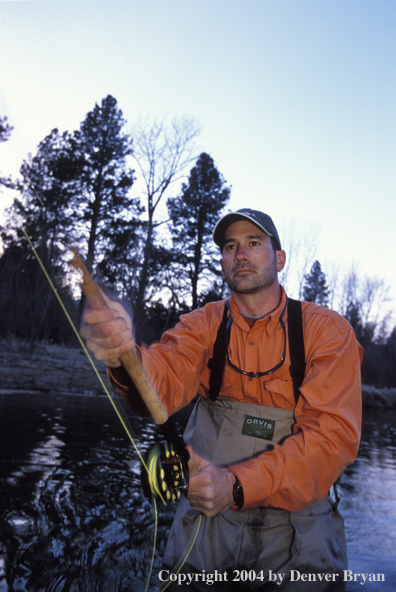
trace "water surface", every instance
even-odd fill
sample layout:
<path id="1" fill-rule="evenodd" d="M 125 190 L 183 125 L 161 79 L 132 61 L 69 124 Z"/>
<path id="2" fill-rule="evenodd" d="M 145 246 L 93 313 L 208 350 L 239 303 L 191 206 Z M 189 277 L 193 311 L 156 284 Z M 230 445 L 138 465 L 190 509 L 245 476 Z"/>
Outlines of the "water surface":
<path id="1" fill-rule="evenodd" d="M 106 396 L 75 396 L 27 395 L 17 394 L 0 396 L 0 592 L 127 592 L 144 590 L 148 579 L 148 569 L 153 551 L 155 518 L 151 507 L 142 494 L 140 483 L 140 462 Z M 362 584 L 361 577 L 347 586 L 349 591 L 364 590 L 388 592 L 396 590 L 396 502 L 396 411 L 371 410 L 365 414 L 362 444 L 358 460 L 346 470 L 340 491 L 342 500 L 340 506 L 346 522 L 350 570 L 355 573 L 385 574 L 386 582 Z M 157 590 L 158 580 L 156 576 L 166 537 L 174 512 L 174 508 L 161 506 L 159 510 L 155 566 L 148 590 Z M 156 437 L 156 429 L 150 422 L 129 415 L 139 448 L 146 451 Z"/>

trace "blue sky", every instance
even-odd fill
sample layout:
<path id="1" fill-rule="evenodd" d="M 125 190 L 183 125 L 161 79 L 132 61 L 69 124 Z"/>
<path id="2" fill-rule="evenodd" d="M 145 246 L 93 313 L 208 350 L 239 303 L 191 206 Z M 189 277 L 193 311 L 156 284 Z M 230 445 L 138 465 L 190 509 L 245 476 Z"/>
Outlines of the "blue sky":
<path id="1" fill-rule="evenodd" d="M 267 211 L 279 226 L 308 229 L 312 224 L 320 228 L 317 256 L 325 270 L 335 261 L 344 269 L 356 262 L 361 273 L 386 279 L 396 297 L 396 279 L 394 222 L 396 211 L 396 3 L 392 0 L 157 0 L 78 0 L 16 1 L 0 0 L 0 114 L 7 115 L 15 130 L 9 142 L 0 146 L 1 172 L 16 174 L 22 161 L 54 127 L 70 131 L 78 127 L 88 111 L 107 94 L 114 95 L 130 124 L 140 116 L 184 115 L 197 117 L 203 129 L 198 146 L 210 154 L 227 181 L 232 187 L 231 208 L 247 206 Z M 2 205 L 6 205 L 7 197 L 2 195 Z"/>

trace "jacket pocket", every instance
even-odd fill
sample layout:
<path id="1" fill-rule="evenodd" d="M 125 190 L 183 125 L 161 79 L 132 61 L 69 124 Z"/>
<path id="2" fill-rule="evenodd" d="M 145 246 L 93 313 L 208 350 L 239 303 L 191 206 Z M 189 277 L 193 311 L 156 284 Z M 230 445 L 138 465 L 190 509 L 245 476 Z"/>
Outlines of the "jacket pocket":
<path id="1" fill-rule="evenodd" d="M 293 387 L 292 381 L 280 378 L 274 378 L 269 380 L 268 380 L 263 383 L 264 388 L 271 396 L 271 400 L 274 407 L 289 408 L 291 409 L 295 407 Z"/>

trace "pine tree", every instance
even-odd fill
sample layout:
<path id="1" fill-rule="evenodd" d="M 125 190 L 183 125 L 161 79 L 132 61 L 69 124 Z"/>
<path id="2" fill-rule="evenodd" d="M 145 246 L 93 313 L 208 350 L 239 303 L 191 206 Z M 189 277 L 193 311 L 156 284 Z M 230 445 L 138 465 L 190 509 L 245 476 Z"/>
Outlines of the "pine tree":
<path id="1" fill-rule="evenodd" d="M 9 138 L 11 134 L 13 128 L 8 122 L 7 117 L 0 117 L 0 143 L 6 142 Z M 0 175 L 0 186 L 2 185 L 6 187 L 11 189 L 15 189 L 18 185 L 9 177 L 4 177 Z"/>
<path id="2" fill-rule="evenodd" d="M 303 299 L 308 302 L 314 302 L 323 306 L 327 306 L 329 298 L 329 288 L 328 288 L 326 276 L 322 270 L 319 261 L 316 260 L 313 264 L 309 273 L 304 276 Z"/>
<path id="3" fill-rule="evenodd" d="M 128 168 L 126 158 L 132 153 L 132 141 L 122 130 L 125 122 L 114 98 L 109 95 L 87 115 L 79 130 L 71 134 L 66 132 L 61 135 L 56 128 L 40 143 L 36 156 L 23 163 L 21 170 L 23 178 L 23 198 L 15 201 L 10 213 L 14 221 L 10 226 L 16 230 L 10 236 L 22 235 L 19 229 L 22 224 L 26 227 L 35 245 L 40 247 L 45 262 L 51 267 L 58 250 L 77 243 L 87 260 L 87 267 L 91 270 L 95 267 L 117 231 L 121 232 L 134 218 L 135 213 L 140 214 L 138 200 L 130 198 L 129 192 L 134 180 L 133 171 Z"/>
<path id="4" fill-rule="evenodd" d="M 109 95 L 86 116 L 78 131 L 73 134 L 68 158 L 64 161 L 63 172 L 69 179 L 69 189 L 71 197 L 69 207 L 73 208 L 73 234 L 85 251 L 88 270 L 94 269 L 112 238 L 115 228 L 121 229 L 133 218 L 137 204 L 129 195 L 134 179 L 134 173 L 127 165 L 127 157 L 132 154 L 132 139 L 123 132 L 125 121 L 115 98 Z"/>
<path id="5" fill-rule="evenodd" d="M 204 284 L 207 288 L 219 274 L 218 254 L 212 240 L 212 233 L 215 225 L 229 199 L 230 191 L 210 155 L 202 152 L 191 172 L 187 183 L 183 184 L 181 195 L 175 199 L 169 199 L 167 203 L 169 215 L 171 219 L 171 229 L 173 241 L 173 256 L 175 277 L 180 290 L 183 286 L 191 296 L 192 309 L 197 308 L 199 303 L 199 285 Z"/>
<path id="6" fill-rule="evenodd" d="M 94 269 L 114 241 L 118 231 L 123 231 L 132 221 L 136 212 L 139 214 L 138 200 L 130 198 L 129 192 L 134 180 L 133 171 L 128 168 L 126 160 L 132 150 L 130 138 L 123 133 L 124 119 L 115 99 L 109 95 L 88 114 L 77 132 L 60 134 L 55 128 L 40 144 L 36 156 L 23 163 L 21 170 L 23 178 L 23 190 L 21 198 L 14 200 L 13 206 L 9 209 L 7 223 L 0 229 L 6 252 L 10 250 L 6 271 L 12 268 L 11 262 L 19 262 L 21 252 L 26 265 L 19 268 L 26 278 L 25 268 L 32 256 L 30 250 L 25 249 L 25 238 L 22 232 L 22 226 L 26 229 L 48 272 L 60 289 L 64 283 L 64 265 L 59 256 L 67 246 L 77 245 L 86 257 L 88 269 Z M 25 297 L 28 306 L 33 306 L 34 297 L 41 293 L 39 289 L 25 289 Z M 38 303 L 42 312 L 46 310 L 46 300 Z M 36 282 L 31 279 L 33 288 Z"/>
<path id="7" fill-rule="evenodd" d="M 65 240 L 68 224 L 68 218 L 66 214 L 67 198 L 63 182 L 55 175 L 60 161 L 64 156 L 70 137 L 68 133 L 62 135 L 55 129 L 39 144 L 36 156 L 30 156 L 21 166 L 22 181 L 21 196 L 14 199 L 14 204 L 6 211 L 6 222 L 0 229 L 4 252 L 0 260 L 1 300 L 3 315 L 0 332 L 28 340 L 33 345 L 37 340 L 46 339 L 61 341 L 70 337 L 70 328 L 32 251 L 28 244 L 22 229 L 26 231 L 45 268 L 73 316 L 73 308 L 71 294 L 64 280 L 65 266 L 60 257 L 65 248 Z"/>

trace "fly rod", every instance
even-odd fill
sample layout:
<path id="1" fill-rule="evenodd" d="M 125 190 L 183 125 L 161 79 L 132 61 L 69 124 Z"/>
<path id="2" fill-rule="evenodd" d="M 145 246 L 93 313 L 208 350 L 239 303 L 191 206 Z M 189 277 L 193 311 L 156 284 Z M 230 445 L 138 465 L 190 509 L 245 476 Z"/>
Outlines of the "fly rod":
<path id="1" fill-rule="evenodd" d="M 171 423 L 168 415 L 157 393 L 134 351 L 131 350 L 120 356 L 120 361 L 133 382 L 146 405 L 154 421 L 160 428 L 166 439 L 165 442 L 158 443 L 148 452 L 147 465 L 147 471 L 142 471 L 142 485 L 147 496 L 150 492 L 161 498 L 164 503 L 176 501 L 182 493 L 186 493 L 188 486 L 189 471 L 188 464 L 190 456 L 182 439 Z M 77 249 L 72 247 L 73 257 L 68 263 L 81 272 L 81 288 L 89 307 L 95 309 L 102 309 L 109 308 L 104 298 L 85 265 Z"/>

